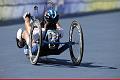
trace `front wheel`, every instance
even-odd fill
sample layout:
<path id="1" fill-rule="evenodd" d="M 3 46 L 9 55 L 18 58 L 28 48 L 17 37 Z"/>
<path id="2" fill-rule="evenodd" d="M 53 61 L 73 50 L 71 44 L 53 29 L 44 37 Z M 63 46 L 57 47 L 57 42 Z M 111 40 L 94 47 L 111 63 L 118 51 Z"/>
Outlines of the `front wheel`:
<path id="1" fill-rule="evenodd" d="M 70 27 L 69 34 L 69 41 L 70 45 L 69 49 L 71 58 L 74 65 L 80 65 L 80 64 L 82 60 L 84 47 L 83 33 L 81 25 L 76 21 L 73 21 Z"/>
<path id="2" fill-rule="evenodd" d="M 34 25 L 31 27 L 29 39 L 30 40 L 29 43 L 28 47 L 29 49 L 29 56 L 31 64 L 35 65 L 36 64 L 38 63 L 39 56 L 41 51 L 42 39 L 42 32 L 41 27 L 39 21 L 34 22 Z M 38 41 L 34 42 L 33 39 L 34 41 L 33 36 L 33 32 L 36 27 L 38 30 L 39 37 Z M 34 54 L 32 50 L 33 46 L 33 42 L 37 44 L 37 52 L 35 53 Z"/>

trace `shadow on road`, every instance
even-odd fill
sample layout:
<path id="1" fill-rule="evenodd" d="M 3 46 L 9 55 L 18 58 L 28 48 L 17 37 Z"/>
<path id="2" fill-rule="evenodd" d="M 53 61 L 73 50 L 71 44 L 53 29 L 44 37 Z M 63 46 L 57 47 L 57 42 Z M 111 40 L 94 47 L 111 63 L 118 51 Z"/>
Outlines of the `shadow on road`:
<path id="1" fill-rule="evenodd" d="M 82 63 L 78 66 L 74 66 L 72 62 L 70 60 L 60 59 L 52 58 L 48 58 L 46 59 L 40 59 L 38 64 L 36 65 L 39 66 L 43 66 L 56 67 L 62 67 L 66 68 L 64 67 L 70 68 L 74 68 L 83 67 L 94 68 L 107 69 L 118 69 L 118 68 L 106 66 L 98 65 L 93 64 L 95 63 L 90 62 Z"/>
<path id="2" fill-rule="evenodd" d="M 38 66 L 44 65 L 42 66 L 46 65 L 50 67 L 50 66 L 53 67 L 66 67 L 73 68 L 77 68 L 79 66 L 75 66 L 69 61 L 71 60 L 60 59 L 52 58 L 49 58 L 45 59 L 40 59 L 39 61 L 40 65 L 39 63 Z"/>
<path id="3" fill-rule="evenodd" d="M 90 62 L 86 63 L 81 63 L 80 67 L 81 66 L 82 67 L 95 68 L 108 69 L 118 69 L 118 68 L 106 66 L 95 65 L 94 63 Z"/>

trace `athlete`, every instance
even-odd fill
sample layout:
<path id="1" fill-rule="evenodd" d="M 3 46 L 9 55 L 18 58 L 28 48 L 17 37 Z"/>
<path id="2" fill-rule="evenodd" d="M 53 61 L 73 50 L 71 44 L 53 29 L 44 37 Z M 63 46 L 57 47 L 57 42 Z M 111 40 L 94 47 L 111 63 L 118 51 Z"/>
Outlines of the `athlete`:
<path id="1" fill-rule="evenodd" d="M 31 14 L 28 12 L 26 12 L 23 17 L 25 24 L 25 28 L 24 32 L 22 28 L 21 28 L 17 31 L 17 35 L 16 39 L 17 45 L 19 48 L 23 48 L 24 46 L 24 52 L 27 56 L 28 55 L 28 51 L 29 37 L 31 26 Z M 41 23 L 42 29 L 42 33 L 47 29 L 54 27 L 53 26 L 54 23 L 57 30 L 58 30 L 59 36 L 61 39 L 63 36 L 63 32 L 62 34 L 63 30 L 60 25 L 58 21 L 59 20 L 59 16 L 55 10 L 51 9 L 50 9 L 46 11 L 44 15 L 44 19 Z M 34 42 L 37 41 L 39 37 L 38 31 L 40 30 L 36 29 L 33 31 L 33 40 L 34 38 L 32 45 L 32 53 L 36 53 L 38 49 L 37 43 Z"/>

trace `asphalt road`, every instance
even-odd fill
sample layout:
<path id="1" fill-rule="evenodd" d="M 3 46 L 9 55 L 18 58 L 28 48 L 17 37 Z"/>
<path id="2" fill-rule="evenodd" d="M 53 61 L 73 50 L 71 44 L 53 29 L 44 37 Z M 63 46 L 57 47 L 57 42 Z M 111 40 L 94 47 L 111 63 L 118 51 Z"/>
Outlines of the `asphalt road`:
<path id="1" fill-rule="evenodd" d="M 69 50 L 67 50 L 60 55 L 54 56 L 48 56 L 48 63 L 44 62 L 37 65 L 36 66 L 31 64 L 24 54 L 22 49 L 17 48 L 15 40 L 17 29 L 24 26 L 24 24 L 19 24 L 7 26 L 1 26 L 0 29 L 0 78 L 120 78 L 120 30 L 120 12 L 113 12 L 115 13 L 111 13 L 92 15 L 88 16 L 76 17 L 61 19 L 60 22 L 62 26 L 64 29 L 64 36 L 62 40 L 63 41 L 67 41 L 68 39 L 68 35 L 69 27 L 72 21 L 72 20 L 77 19 L 81 24 L 83 29 L 84 35 L 84 39 L 85 45 L 84 54 L 82 62 L 80 66 L 73 66 L 70 59 Z"/>

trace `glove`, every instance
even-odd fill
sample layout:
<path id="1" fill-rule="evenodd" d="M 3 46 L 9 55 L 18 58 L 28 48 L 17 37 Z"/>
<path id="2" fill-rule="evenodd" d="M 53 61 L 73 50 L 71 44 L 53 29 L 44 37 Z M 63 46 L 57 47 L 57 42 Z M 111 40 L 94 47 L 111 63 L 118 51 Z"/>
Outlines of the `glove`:
<path id="1" fill-rule="evenodd" d="M 26 17 L 29 17 L 29 19 L 31 15 L 30 12 L 26 12 L 23 16 L 24 21 Z"/>

